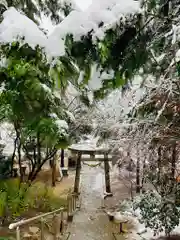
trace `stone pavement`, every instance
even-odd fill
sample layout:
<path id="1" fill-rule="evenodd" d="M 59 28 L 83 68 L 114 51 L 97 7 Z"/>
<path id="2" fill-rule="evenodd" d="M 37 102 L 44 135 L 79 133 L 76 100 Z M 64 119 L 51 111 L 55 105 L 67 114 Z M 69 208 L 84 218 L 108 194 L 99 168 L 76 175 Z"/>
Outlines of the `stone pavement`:
<path id="1" fill-rule="evenodd" d="M 82 165 L 81 176 L 82 181 L 81 186 L 81 207 L 80 211 L 76 213 L 74 217 L 73 222 L 69 225 L 68 230 L 71 234 L 69 240 L 112 240 L 113 238 L 111 229 L 111 225 L 106 214 L 105 213 L 102 208 L 103 202 L 104 172 L 102 168 L 98 167 L 91 167 Z"/>

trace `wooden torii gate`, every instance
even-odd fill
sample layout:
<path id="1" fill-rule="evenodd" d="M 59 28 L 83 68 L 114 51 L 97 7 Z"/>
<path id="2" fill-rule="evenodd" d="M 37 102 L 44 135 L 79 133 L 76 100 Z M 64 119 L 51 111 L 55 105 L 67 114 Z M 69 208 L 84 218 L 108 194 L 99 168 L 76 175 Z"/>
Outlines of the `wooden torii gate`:
<path id="1" fill-rule="evenodd" d="M 81 165 L 82 155 L 90 155 L 89 161 L 97 161 L 95 158 L 95 155 L 103 155 L 104 157 L 104 159 L 100 160 L 98 158 L 98 161 L 102 161 L 104 162 L 105 179 L 106 195 L 107 196 L 112 196 L 110 181 L 110 174 L 109 161 L 112 161 L 108 158 L 109 152 L 109 150 L 105 149 L 96 148 L 88 149 L 79 149 L 71 146 L 71 147 L 67 148 L 71 151 L 71 153 L 76 155 L 77 156 L 76 167 L 76 171 L 74 187 L 74 193 L 75 193 L 79 194 L 79 190 L 80 178 Z M 87 161 L 89 160 L 84 160 Z"/>

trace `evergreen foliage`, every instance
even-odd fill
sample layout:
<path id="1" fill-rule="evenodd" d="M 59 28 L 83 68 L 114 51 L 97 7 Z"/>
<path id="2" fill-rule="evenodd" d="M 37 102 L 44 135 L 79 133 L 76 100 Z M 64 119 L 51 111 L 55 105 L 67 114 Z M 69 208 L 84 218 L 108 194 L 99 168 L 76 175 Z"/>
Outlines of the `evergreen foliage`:
<path id="1" fill-rule="evenodd" d="M 21 11 L 28 17 L 32 20 L 37 23 L 40 23 L 41 18 L 43 14 L 48 17 L 56 24 L 62 21 L 64 17 L 66 17 L 72 11 L 74 7 L 71 1 L 57 0 L 58 1 L 36 0 L 35 1 L 29 0 L 1 0 L 0 3 L 1 14 L 9 7 L 14 7 L 20 11 Z"/>

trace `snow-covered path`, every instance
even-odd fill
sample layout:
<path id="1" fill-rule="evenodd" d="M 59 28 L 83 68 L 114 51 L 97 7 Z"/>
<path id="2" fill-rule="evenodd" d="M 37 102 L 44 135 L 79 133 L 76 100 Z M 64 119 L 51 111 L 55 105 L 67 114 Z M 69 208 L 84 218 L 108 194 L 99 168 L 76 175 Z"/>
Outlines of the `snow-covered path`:
<path id="1" fill-rule="evenodd" d="M 107 216 L 104 212 L 102 208 L 103 201 L 104 175 L 103 169 L 100 167 L 92 167 L 86 166 L 82 164 L 81 177 L 82 181 L 81 186 L 81 208 L 79 212 L 75 214 L 73 222 L 70 226 L 68 230 L 71 234 L 69 239 L 72 240 L 82 239 L 85 240 L 112 240 L 112 233 L 110 224 Z"/>

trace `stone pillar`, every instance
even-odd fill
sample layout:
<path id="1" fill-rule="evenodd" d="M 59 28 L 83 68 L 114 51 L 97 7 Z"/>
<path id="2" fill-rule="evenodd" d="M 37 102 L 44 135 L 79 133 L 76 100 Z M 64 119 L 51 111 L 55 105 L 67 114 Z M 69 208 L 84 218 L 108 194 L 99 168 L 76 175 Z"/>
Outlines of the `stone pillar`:
<path id="1" fill-rule="evenodd" d="M 78 152 L 76 166 L 76 173 L 75 178 L 74 189 L 74 193 L 75 193 L 79 194 L 79 190 L 80 178 L 81 164 L 81 154 L 82 156 L 81 152 Z"/>
<path id="2" fill-rule="evenodd" d="M 105 176 L 105 180 L 106 192 L 105 194 L 107 198 L 107 196 L 111 196 L 113 195 L 111 191 L 110 178 L 110 174 L 109 170 L 110 170 L 108 159 L 108 153 L 105 153 L 104 156 L 104 166 Z"/>

